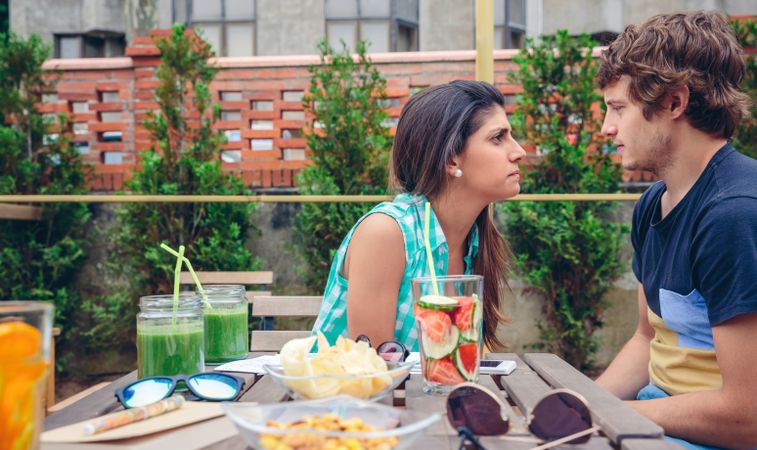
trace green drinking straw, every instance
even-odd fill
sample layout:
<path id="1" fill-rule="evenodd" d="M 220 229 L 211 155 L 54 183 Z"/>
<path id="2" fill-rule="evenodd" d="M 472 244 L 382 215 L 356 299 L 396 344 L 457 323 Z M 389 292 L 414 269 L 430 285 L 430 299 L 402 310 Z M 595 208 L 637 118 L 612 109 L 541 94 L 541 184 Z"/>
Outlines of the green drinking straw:
<path id="1" fill-rule="evenodd" d="M 197 290 L 200 294 L 204 303 L 211 309 L 213 309 L 209 302 L 206 294 L 197 276 L 192 267 L 191 263 L 188 258 L 181 255 L 173 249 L 165 244 L 166 243 L 161 243 L 160 247 L 176 257 L 181 261 L 186 264 L 191 276 L 196 284 Z M 178 274 L 175 280 L 175 284 L 179 278 Z"/>
<path id="2" fill-rule="evenodd" d="M 180 245 L 175 268 L 174 288 L 173 297 L 173 311 L 172 324 L 175 325 L 176 323 L 176 318 L 178 307 L 179 296 L 180 276 L 181 268 L 184 257 L 185 246 Z"/>
<path id="3" fill-rule="evenodd" d="M 435 295 L 439 296 L 439 290 L 436 277 L 434 265 L 433 257 L 430 244 L 430 203 L 425 201 L 425 215 L 424 234 L 424 238 L 428 264 L 433 287 Z"/>

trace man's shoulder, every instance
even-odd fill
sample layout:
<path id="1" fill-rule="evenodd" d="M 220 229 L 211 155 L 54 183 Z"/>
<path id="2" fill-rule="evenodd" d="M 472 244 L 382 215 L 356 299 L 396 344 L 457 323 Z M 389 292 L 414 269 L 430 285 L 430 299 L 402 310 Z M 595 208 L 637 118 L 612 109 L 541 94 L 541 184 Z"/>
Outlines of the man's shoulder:
<path id="1" fill-rule="evenodd" d="M 757 165 L 757 160 L 747 156 L 737 151 L 731 151 L 715 165 L 714 170 L 716 185 L 714 186 L 715 194 L 713 200 L 718 201 L 736 197 L 741 197 L 757 199 Z"/>

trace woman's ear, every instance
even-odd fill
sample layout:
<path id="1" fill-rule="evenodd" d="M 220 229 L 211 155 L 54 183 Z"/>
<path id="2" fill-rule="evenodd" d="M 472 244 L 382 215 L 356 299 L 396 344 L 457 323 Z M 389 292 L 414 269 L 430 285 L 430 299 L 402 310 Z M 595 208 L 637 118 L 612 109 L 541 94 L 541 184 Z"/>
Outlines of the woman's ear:
<path id="1" fill-rule="evenodd" d="M 445 166 L 446 175 L 454 177 L 459 177 L 458 173 L 460 173 L 460 169 L 459 158 L 455 157 L 452 161 Z"/>

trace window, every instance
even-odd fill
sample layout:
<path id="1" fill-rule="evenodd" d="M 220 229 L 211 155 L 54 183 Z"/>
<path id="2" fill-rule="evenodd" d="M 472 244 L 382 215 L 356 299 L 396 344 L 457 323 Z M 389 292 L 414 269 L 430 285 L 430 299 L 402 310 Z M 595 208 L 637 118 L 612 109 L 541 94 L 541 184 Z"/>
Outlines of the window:
<path id="1" fill-rule="evenodd" d="M 230 150 L 226 151 L 221 151 L 221 158 L 222 162 L 229 163 L 236 163 L 241 162 L 241 150 Z"/>
<path id="2" fill-rule="evenodd" d="M 185 22 L 191 27 L 195 28 L 210 44 L 218 56 L 251 56 L 255 54 L 255 36 L 256 0 L 172 0 L 173 6 L 173 22 Z"/>
<path id="3" fill-rule="evenodd" d="M 220 120 L 223 121 L 237 121 L 241 120 L 241 112 L 237 110 L 222 110 L 220 114 Z"/>
<path id="4" fill-rule="evenodd" d="M 282 100 L 287 101 L 292 101 L 301 102 L 303 99 L 304 95 L 304 91 L 283 91 L 282 94 Z"/>
<path id="5" fill-rule="evenodd" d="M 92 31 L 92 32 L 80 34 L 54 34 L 55 48 L 55 56 L 58 58 L 91 58 L 123 56 L 125 51 L 126 43 L 124 34 L 115 32 L 105 31 Z"/>
<path id="6" fill-rule="evenodd" d="M 227 140 L 227 142 L 240 142 L 241 140 L 241 131 L 239 130 L 225 130 L 224 133 Z"/>
<path id="7" fill-rule="evenodd" d="M 102 152 L 103 158 L 103 163 L 107 165 L 112 164 L 123 164 L 123 152 Z"/>
<path id="8" fill-rule="evenodd" d="M 90 111 L 88 102 L 84 101 L 85 102 L 71 102 L 71 109 L 73 113 L 89 113 Z"/>
<path id="9" fill-rule="evenodd" d="M 74 123 L 73 126 L 73 130 L 75 135 L 83 135 L 88 134 L 89 130 L 88 127 L 88 123 Z"/>
<path id="10" fill-rule="evenodd" d="M 369 43 L 368 52 L 411 51 L 418 51 L 418 32 L 419 4 L 418 0 L 326 0 L 326 31 L 329 44 L 336 49 L 341 49 L 343 40 L 347 47 L 354 50 L 356 43 L 361 39 Z"/>
<path id="11" fill-rule="evenodd" d="M 517 48 L 522 48 L 526 29 L 526 9 L 525 0 L 494 0 L 494 48 L 498 49 Z"/>
<path id="12" fill-rule="evenodd" d="M 101 112 L 100 115 L 100 121 L 103 122 L 120 122 L 122 113 L 120 112 Z"/>
<path id="13" fill-rule="evenodd" d="M 259 111 L 272 111 L 274 110 L 272 101 L 257 101 L 257 100 L 251 102 L 251 106 L 252 110 Z"/>
<path id="14" fill-rule="evenodd" d="M 220 97 L 221 101 L 242 101 L 242 93 L 239 91 L 223 91 L 221 92 L 220 93 Z"/>
<path id="15" fill-rule="evenodd" d="M 306 160 L 306 153 L 304 149 L 283 149 L 283 160 Z"/>
<path id="16" fill-rule="evenodd" d="M 100 102 L 105 103 L 110 103 L 119 102 L 120 100 L 118 91 L 100 91 L 99 94 Z"/>
<path id="17" fill-rule="evenodd" d="M 289 110 L 289 111 L 286 110 L 281 112 L 281 118 L 284 120 L 300 120 L 300 121 L 305 119 L 304 112 L 304 111 Z"/>
<path id="18" fill-rule="evenodd" d="M 251 149 L 256 151 L 273 150 L 273 139 L 251 139 Z"/>
<path id="19" fill-rule="evenodd" d="M 271 120 L 251 120 L 250 123 L 250 129 L 255 130 L 273 130 L 274 128 L 273 121 Z"/>

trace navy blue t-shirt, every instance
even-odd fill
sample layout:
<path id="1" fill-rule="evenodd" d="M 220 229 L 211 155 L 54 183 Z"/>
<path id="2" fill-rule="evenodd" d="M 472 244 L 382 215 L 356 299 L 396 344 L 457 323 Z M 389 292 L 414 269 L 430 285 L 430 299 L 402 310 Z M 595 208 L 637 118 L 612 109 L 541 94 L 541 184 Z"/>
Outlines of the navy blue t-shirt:
<path id="1" fill-rule="evenodd" d="M 643 286 L 649 308 L 650 323 L 657 333 L 651 347 L 650 368 L 652 380 L 671 394 L 714 387 L 720 380 L 707 376 L 697 387 L 689 384 L 697 378 L 687 371 L 675 371 L 685 365 L 720 376 L 716 365 L 711 328 L 741 314 L 757 311 L 757 161 L 739 153 L 727 144 L 716 153 L 692 188 L 665 218 L 661 220 L 661 198 L 666 189 L 664 182 L 657 182 L 644 193 L 634 210 L 632 236 L 634 250 L 633 271 Z"/>

